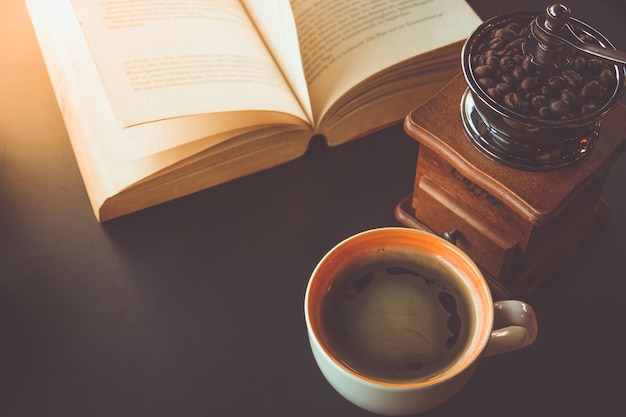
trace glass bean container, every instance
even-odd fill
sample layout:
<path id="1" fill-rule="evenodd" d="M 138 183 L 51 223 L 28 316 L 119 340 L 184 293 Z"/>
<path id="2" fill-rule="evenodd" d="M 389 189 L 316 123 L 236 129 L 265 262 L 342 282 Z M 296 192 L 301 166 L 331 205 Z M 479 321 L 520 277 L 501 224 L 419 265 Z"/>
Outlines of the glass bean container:
<path id="1" fill-rule="evenodd" d="M 618 104 L 624 92 L 625 74 L 623 66 L 601 61 L 602 69 L 598 69 L 598 59 L 575 50 L 552 67 L 536 66 L 526 49 L 530 25 L 541 12 L 526 11 L 497 16 L 482 23 L 467 40 L 462 51 L 462 65 L 464 76 L 469 87 L 461 99 L 461 117 L 466 135 L 474 145 L 489 157 L 515 168 L 537 171 L 557 169 L 573 163 L 589 154 L 600 135 L 601 120 Z M 590 26 L 574 18 L 569 18 L 569 23 L 579 37 L 605 48 L 615 49 L 607 38 Z M 593 79 L 598 79 L 600 71 L 609 69 L 603 75 L 601 97 L 595 97 L 591 104 L 584 101 L 582 96 L 590 96 L 591 83 L 587 92 L 582 89 Z M 502 40 L 493 40 L 494 33 L 499 30 L 498 35 Z M 563 97 L 570 95 L 572 99 L 563 104 Z M 508 53 L 515 58 L 501 60 Z M 490 64 L 494 69 L 478 68 Z M 593 68 L 581 67 L 581 62 L 586 65 Z"/>

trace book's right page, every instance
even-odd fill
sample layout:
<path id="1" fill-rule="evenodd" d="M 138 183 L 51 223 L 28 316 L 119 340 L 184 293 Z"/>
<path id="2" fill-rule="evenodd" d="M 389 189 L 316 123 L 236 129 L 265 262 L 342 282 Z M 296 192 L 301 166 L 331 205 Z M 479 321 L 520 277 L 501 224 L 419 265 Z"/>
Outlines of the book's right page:
<path id="1" fill-rule="evenodd" d="M 408 0 L 397 2 L 378 0 L 353 0 L 342 2 L 330 0 L 291 0 L 298 33 L 305 74 L 309 87 L 314 119 L 318 125 L 330 107 L 351 88 L 378 73 L 398 63 L 466 38 L 482 21 L 464 0 Z"/>

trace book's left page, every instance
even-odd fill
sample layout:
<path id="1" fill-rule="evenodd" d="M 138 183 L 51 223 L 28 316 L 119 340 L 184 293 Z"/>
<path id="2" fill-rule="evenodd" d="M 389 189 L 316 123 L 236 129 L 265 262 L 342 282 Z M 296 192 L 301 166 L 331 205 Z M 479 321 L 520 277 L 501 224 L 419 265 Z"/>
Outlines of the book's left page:
<path id="1" fill-rule="evenodd" d="M 71 0 L 95 62 L 118 118 L 127 126 L 161 119 L 206 113 L 259 110 L 289 113 L 307 119 L 299 104 L 240 1 L 236 0 L 193 0 L 181 2 L 165 0 Z"/>
<path id="2" fill-rule="evenodd" d="M 40 47 L 94 211 L 97 217 L 104 202 L 138 183 L 211 148 L 222 149 L 218 145 L 237 137 L 246 137 L 245 141 L 237 141 L 238 146 L 248 147 L 258 137 L 265 141 L 275 135 L 284 136 L 285 132 L 293 132 L 294 149 L 289 149 L 260 158 L 256 157 L 237 165 L 239 171 L 233 169 L 215 178 L 206 178 L 189 188 L 186 184 L 176 184 L 178 195 L 187 193 L 278 164 L 303 152 L 311 130 L 307 120 L 288 112 L 248 110 L 200 114 L 188 116 L 166 118 L 158 121 L 126 127 L 111 105 L 110 94 L 84 35 L 83 27 L 86 22 L 79 22 L 71 0 L 25 0 Z M 150 205 L 175 197 L 174 193 L 150 197 Z M 157 103 L 168 100 L 166 96 L 156 93 L 151 100 Z M 133 102 L 138 108 L 149 106 L 149 100 Z M 223 97 L 208 97 L 218 103 Z M 264 103 L 271 101 L 264 97 Z M 129 0 L 110 2 L 121 3 Z"/>

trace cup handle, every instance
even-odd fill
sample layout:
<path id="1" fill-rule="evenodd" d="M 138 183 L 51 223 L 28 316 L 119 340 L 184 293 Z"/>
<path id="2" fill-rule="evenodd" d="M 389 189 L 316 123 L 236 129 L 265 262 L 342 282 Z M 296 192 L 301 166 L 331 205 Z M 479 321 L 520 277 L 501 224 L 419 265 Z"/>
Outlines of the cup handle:
<path id="1" fill-rule="evenodd" d="M 523 348 L 533 343 L 537 337 L 538 331 L 538 326 L 535 313 L 533 309 L 530 305 L 520 301 L 514 300 L 506 300 L 494 302 L 494 321 L 492 333 L 485 350 L 485 356 L 490 356 L 509 352 Z"/>

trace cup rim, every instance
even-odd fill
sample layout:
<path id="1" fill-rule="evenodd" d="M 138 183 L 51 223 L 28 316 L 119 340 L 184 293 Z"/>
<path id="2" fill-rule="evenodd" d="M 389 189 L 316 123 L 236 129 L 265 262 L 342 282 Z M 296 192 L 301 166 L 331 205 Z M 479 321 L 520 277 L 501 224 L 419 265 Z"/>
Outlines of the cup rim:
<path id="1" fill-rule="evenodd" d="M 320 260 L 312 272 L 306 289 L 304 306 L 306 323 L 311 343 L 315 343 L 332 365 L 348 375 L 362 382 L 378 386 L 398 388 L 410 388 L 437 384 L 453 378 L 462 373 L 480 359 L 490 337 L 493 325 L 493 301 L 489 287 L 481 271 L 468 255 L 453 244 L 434 234 L 416 229 L 400 227 L 383 227 L 369 230 L 358 233 L 343 240 L 330 249 Z M 468 346 L 463 352 L 461 357 L 442 373 L 431 378 L 422 380 L 401 382 L 392 382 L 377 380 L 363 375 L 348 367 L 334 357 L 328 343 L 324 341 L 320 317 L 321 313 L 321 303 L 312 303 L 312 299 L 318 298 L 329 289 L 330 279 L 324 275 L 331 271 L 336 271 L 348 261 L 342 255 L 347 248 L 354 247 L 371 248 L 381 244 L 411 246 L 432 253 L 457 270 L 468 279 L 463 280 L 469 292 L 478 295 L 478 302 L 472 303 L 473 315 L 487 318 L 478 322 L 474 329 Z M 453 255 L 446 257 L 442 256 L 441 251 Z"/>

